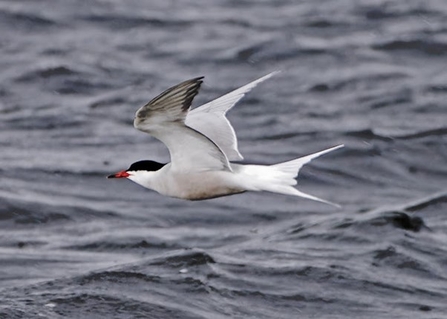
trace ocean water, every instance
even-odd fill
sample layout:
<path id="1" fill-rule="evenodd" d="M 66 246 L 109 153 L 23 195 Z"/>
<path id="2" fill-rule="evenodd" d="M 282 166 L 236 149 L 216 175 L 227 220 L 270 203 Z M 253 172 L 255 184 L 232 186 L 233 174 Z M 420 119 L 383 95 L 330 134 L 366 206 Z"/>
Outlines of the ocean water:
<path id="1" fill-rule="evenodd" d="M 96 0 L 88 1 L 2 0 L 0 10 L 0 318 L 397 318 L 447 318 L 447 3 L 442 0 L 379 1 L 329 0 L 306 1 L 278 0 L 142 1 Z M 325 156 L 304 167 L 299 178 L 299 189 L 342 205 L 341 210 L 313 201 L 267 193 L 249 193 L 199 202 L 190 202 L 164 197 L 125 180 L 106 180 L 105 176 L 128 167 L 133 162 L 143 159 L 170 161 L 164 145 L 133 128 L 134 111 L 167 88 L 189 78 L 205 75 L 205 82 L 193 105 L 197 106 L 275 70 L 283 71 L 258 87 L 228 114 L 239 138 L 239 149 L 248 162 L 270 164 L 288 160 L 342 143 L 347 147 Z"/>

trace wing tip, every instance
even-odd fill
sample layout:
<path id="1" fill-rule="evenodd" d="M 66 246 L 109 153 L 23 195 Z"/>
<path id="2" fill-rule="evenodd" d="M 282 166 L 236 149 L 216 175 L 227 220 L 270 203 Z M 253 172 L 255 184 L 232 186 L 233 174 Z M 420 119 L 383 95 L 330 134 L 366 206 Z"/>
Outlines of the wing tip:
<path id="1" fill-rule="evenodd" d="M 200 76 L 187 80 L 169 88 L 151 100 L 135 112 L 134 127 L 142 131 L 140 124 L 153 112 L 165 111 L 164 108 L 169 108 L 173 109 L 177 107 L 180 112 L 185 114 L 189 110 L 194 98 L 199 92 L 201 85 L 203 82 L 204 76 Z M 183 120 L 181 116 L 178 119 Z"/>
<path id="2" fill-rule="evenodd" d="M 188 87 L 186 91 L 186 94 L 184 102 L 182 106 L 182 111 L 188 111 L 190 107 L 194 98 L 199 92 L 201 86 L 203 82 L 204 76 L 200 76 L 189 80 L 187 80 L 178 85 L 178 87 L 183 86 L 184 86 Z"/>

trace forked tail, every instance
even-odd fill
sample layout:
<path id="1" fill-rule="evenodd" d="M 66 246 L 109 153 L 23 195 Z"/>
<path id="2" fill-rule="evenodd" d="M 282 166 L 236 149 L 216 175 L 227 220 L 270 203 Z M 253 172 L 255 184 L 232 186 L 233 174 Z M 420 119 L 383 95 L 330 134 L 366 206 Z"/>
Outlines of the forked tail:
<path id="1" fill-rule="evenodd" d="M 269 170 L 265 176 L 264 182 L 260 188 L 265 191 L 297 196 L 306 198 L 332 205 L 337 207 L 341 207 L 336 204 L 311 195 L 302 192 L 293 187 L 293 186 L 297 184 L 296 178 L 301 168 L 312 160 L 322 155 L 343 147 L 345 145 L 340 145 L 309 155 L 293 160 L 265 167 Z"/>

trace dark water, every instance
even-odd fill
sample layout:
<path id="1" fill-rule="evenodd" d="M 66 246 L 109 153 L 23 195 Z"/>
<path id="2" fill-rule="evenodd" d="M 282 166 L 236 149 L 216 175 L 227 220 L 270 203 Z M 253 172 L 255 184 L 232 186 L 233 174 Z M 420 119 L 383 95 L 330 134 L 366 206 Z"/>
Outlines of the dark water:
<path id="1" fill-rule="evenodd" d="M 447 318 L 447 3 L 443 1 L 356 1 L 352 0 L 282 1 L 142 1 L 99 0 L 91 1 L 0 1 L 0 318 Z M 195 102 L 196 106 L 279 68 L 283 72 L 256 89 L 228 115 L 239 136 L 240 151 L 251 162 L 276 163 L 345 142 L 346 148 L 319 159 L 303 169 L 299 183 L 302 190 L 343 205 L 340 211 L 316 202 L 268 193 L 250 193 L 201 202 L 189 202 L 163 197 L 124 180 L 107 180 L 103 177 L 141 159 L 169 160 L 164 146 L 132 127 L 134 111 L 165 88 L 192 77 L 206 75 L 206 83 Z"/>

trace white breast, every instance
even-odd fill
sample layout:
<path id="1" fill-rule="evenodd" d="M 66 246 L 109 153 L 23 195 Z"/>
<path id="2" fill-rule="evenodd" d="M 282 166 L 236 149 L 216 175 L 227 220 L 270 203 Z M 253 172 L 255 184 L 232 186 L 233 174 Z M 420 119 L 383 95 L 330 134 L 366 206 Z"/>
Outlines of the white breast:
<path id="1" fill-rule="evenodd" d="M 237 181 L 236 177 L 232 172 L 224 171 L 185 172 L 173 171 L 169 164 L 158 171 L 152 172 L 140 172 L 128 178 L 142 186 L 153 190 L 159 193 L 167 196 L 191 200 L 199 200 L 218 197 L 236 193 L 240 193 L 245 191 Z"/>

